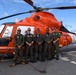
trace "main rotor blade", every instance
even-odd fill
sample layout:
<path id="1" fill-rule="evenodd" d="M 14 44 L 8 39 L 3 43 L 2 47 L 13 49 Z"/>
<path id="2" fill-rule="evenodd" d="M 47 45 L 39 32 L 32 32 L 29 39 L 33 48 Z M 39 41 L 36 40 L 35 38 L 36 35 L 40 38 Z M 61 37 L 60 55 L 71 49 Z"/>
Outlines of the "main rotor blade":
<path id="1" fill-rule="evenodd" d="M 29 10 L 31 11 L 19 13 L 11 15 L 4 17 L 0 18 L 0 20 L 2 20 L 8 18 L 19 15 L 28 13 L 32 13 L 36 11 L 34 10 Z"/>
<path id="2" fill-rule="evenodd" d="M 33 6 L 33 2 L 30 0 L 23 0 L 26 2 L 32 6 Z"/>
<path id="3" fill-rule="evenodd" d="M 35 9 L 37 9 L 36 5 L 35 7 L 32 0 L 23 0 L 30 5 Z"/>
<path id="4" fill-rule="evenodd" d="M 59 7 L 49 8 L 43 8 L 43 10 L 47 10 L 54 9 L 58 9 L 62 10 L 69 9 L 76 9 L 76 6 L 61 6 L 63 7 Z"/>

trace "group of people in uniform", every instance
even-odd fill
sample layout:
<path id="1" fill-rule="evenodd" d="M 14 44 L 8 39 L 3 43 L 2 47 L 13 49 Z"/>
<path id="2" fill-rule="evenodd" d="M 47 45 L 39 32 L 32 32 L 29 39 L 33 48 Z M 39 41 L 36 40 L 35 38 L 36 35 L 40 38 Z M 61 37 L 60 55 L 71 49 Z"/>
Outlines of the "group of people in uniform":
<path id="1" fill-rule="evenodd" d="M 21 30 L 19 27 L 17 30 L 17 33 L 14 37 L 14 43 L 15 47 L 14 54 L 14 61 L 13 66 L 14 66 L 18 63 L 26 64 L 24 63 L 26 62 L 27 65 L 29 61 L 32 62 L 37 62 L 39 60 L 40 61 L 51 60 L 55 58 L 57 60 L 59 60 L 59 43 L 60 33 L 56 30 L 58 29 L 54 28 L 52 33 L 49 32 L 49 28 L 46 28 L 46 33 L 44 35 L 40 34 L 40 30 L 41 29 L 37 28 L 35 36 L 34 34 L 31 34 L 31 28 L 28 28 L 26 34 L 24 36 L 21 34 Z M 25 52 L 23 52 L 23 45 L 25 48 L 24 47 L 25 51 L 24 49 Z M 24 58 L 25 62 L 21 60 L 22 58 L 23 60 L 23 56 Z M 20 58 L 20 59 L 18 58 L 19 56 Z M 24 53 L 24 56 L 23 55 Z"/>

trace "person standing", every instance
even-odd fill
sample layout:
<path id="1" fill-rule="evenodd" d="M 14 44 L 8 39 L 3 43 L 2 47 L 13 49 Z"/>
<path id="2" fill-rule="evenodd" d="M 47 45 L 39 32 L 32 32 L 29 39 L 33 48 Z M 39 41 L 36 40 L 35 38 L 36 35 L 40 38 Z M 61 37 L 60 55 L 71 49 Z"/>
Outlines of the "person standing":
<path id="1" fill-rule="evenodd" d="M 37 55 L 38 53 L 38 58 L 41 62 L 42 60 L 42 48 L 43 38 L 41 34 L 40 35 L 40 30 L 41 29 L 37 28 L 37 32 L 35 36 L 35 61 L 37 61 Z"/>
<path id="2" fill-rule="evenodd" d="M 59 42 L 60 34 L 55 27 L 53 30 L 52 37 L 53 35 L 53 43 L 52 47 L 53 45 L 52 50 L 52 58 L 53 60 L 56 56 L 56 60 L 59 60 Z"/>
<path id="3" fill-rule="evenodd" d="M 32 29 L 28 28 L 27 33 L 27 35 L 26 33 L 24 40 L 25 38 L 26 48 L 26 52 L 25 59 L 28 64 L 28 59 L 27 61 L 28 57 L 28 52 L 30 52 L 30 61 L 33 62 L 34 61 L 33 56 L 33 48 L 34 38 L 33 34 L 30 33 L 31 30 Z"/>
<path id="4" fill-rule="evenodd" d="M 25 32 L 25 36 L 27 33 L 27 29 Z"/>
<path id="5" fill-rule="evenodd" d="M 44 35 L 44 47 L 43 56 L 43 60 L 45 60 L 46 56 L 49 61 L 51 58 L 51 48 L 52 36 L 49 32 L 49 28 L 46 28 L 46 33 Z"/>
<path id="6" fill-rule="evenodd" d="M 17 30 L 17 33 L 14 37 L 14 43 L 15 47 L 14 56 L 14 64 L 11 66 L 14 66 L 18 63 L 23 63 L 23 61 L 17 57 L 20 56 L 18 57 L 23 58 L 23 52 L 22 47 L 24 43 L 24 38 L 22 34 L 21 33 L 21 29 L 19 27 Z"/>

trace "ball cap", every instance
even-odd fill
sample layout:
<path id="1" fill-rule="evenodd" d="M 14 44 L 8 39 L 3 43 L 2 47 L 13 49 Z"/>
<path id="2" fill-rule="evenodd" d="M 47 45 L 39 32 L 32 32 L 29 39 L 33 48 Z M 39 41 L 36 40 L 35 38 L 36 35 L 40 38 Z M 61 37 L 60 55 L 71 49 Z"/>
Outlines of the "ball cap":
<path id="1" fill-rule="evenodd" d="M 49 28 L 46 28 L 47 31 L 49 31 Z"/>
<path id="2" fill-rule="evenodd" d="M 37 30 L 40 30 L 40 28 L 37 28 Z"/>
<path id="3" fill-rule="evenodd" d="M 20 27 L 19 29 L 18 27 L 17 31 L 21 31 Z"/>
<path id="4" fill-rule="evenodd" d="M 31 28 L 28 28 L 28 31 L 31 31 Z"/>
<path id="5" fill-rule="evenodd" d="M 54 27 L 53 30 L 56 30 L 58 28 Z"/>

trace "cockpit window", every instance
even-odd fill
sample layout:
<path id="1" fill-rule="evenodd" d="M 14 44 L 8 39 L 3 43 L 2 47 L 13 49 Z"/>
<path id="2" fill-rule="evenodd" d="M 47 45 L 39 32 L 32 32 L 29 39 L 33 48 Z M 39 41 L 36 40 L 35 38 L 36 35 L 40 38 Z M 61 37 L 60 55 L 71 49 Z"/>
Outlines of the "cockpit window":
<path id="1" fill-rule="evenodd" d="M 9 37 L 11 37 L 13 29 L 13 26 L 7 26 L 5 30 L 5 32 L 4 32 L 2 37 L 4 38 Z"/>
<path id="2" fill-rule="evenodd" d="M 5 25 L 0 25 L 0 33 L 1 33 Z"/>

